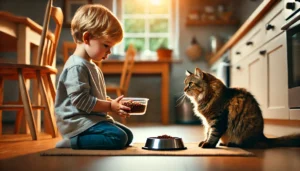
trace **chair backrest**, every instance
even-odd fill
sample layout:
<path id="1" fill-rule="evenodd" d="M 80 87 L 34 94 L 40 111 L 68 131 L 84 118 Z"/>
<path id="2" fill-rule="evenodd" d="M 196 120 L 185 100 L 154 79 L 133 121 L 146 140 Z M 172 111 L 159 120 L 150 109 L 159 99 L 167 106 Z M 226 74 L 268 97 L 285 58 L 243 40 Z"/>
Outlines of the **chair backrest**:
<path id="1" fill-rule="evenodd" d="M 130 45 L 129 46 L 127 52 L 126 50 L 126 54 L 125 58 L 121 75 L 120 83 L 120 87 L 123 89 L 125 97 L 127 95 L 127 91 L 129 86 L 130 81 L 133 69 L 135 59 L 134 61 L 134 59 L 136 55 L 136 50 L 132 44 Z"/>
<path id="2" fill-rule="evenodd" d="M 44 16 L 43 29 L 40 42 L 40 45 L 38 49 L 38 64 L 41 65 L 52 65 L 54 61 L 54 58 L 56 54 L 56 50 L 60 36 L 61 31 L 63 22 L 63 13 L 61 9 L 61 8 L 53 6 L 53 0 L 48 0 L 46 11 Z M 47 34 L 48 28 L 49 28 L 50 18 L 54 19 L 55 25 L 54 34 Z"/>
<path id="3" fill-rule="evenodd" d="M 74 51 L 76 48 L 76 43 L 67 41 L 64 41 L 63 44 L 63 59 L 64 63 L 66 62 L 69 57 Z M 100 62 L 94 61 L 96 65 L 100 68 L 101 68 L 102 64 L 102 62 Z"/>

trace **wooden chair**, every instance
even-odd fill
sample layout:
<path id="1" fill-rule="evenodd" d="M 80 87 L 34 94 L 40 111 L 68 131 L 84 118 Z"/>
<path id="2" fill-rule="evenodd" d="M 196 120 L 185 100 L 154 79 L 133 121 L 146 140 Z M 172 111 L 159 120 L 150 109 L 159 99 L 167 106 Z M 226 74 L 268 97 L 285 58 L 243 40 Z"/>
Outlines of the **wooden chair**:
<path id="1" fill-rule="evenodd" d="M 133 45 L 129 45 L 128 50 L 127 50 L 124 62 L 120 79 L 120 83 L 119 85 L 115 85 L 108 83 L 106 87 L 107 94 L 108 93 L 114 93 L 118 96 L 125 95 L 123 96 L 127 96 L 128 89 L 131 77 L 134 64 L 134 59 L 136 55 L 136 50 Z"/>
<path id="2" fill-rule="evenodd" d="M 64 63 L 68 60 L 69 56 L 75 51 L 76 47 L 76 43 L 67 41 L 64 41 L 63 44 L 63 59 Z M 102 62 L 100 62 L 94 61 L 96 65 L 97 65 L 100 69 L 102 65 Z"/>
<path id="3" fill-rule="evenodd" d="M 53 138 L 57 136 L 56 120 L 54 114 L 54 101 L 56 92 L 54 84 L 50 76 L 57 73 L 57 69 L 53 66 L 55 61 L 54 60 L 63 22 L 63 14 L 61 8 L 55 7 L 52 5 L 54 0 L 48 0 L 44 20 L 40 43 L 37 54 L 37 60 L 31 64 L 0 63 L 0 89 L 1 87 L 0 96 L 0 136 L 2 133 L 2 110 L 13 110 L 18 111 L 16 122 L 16 128 L 19 128 L 21 123 L 22 115 L 24 115 L 29 128 L 32 139 L 37 140 L 38 139 L 37 124 L 33 114 L 33 110 L 44 110 L 44 124 L 48 126 L 44 129 L 49 131 Z M 16 103 L 7 103 L 3 102 L 4 82 L 6 80 L 18 80 L 21 99 Z M 37 81 L 38 89 L 33 91 L 38 91 L 41 96 L 43 104 L 33 104 L 29 92 L 30 92 L 28 87 L 26 81 L 32 79 Z M 54 33 L 49 34 L 48 29 L 50 18 L 54 20 L 56 25 Z"/>

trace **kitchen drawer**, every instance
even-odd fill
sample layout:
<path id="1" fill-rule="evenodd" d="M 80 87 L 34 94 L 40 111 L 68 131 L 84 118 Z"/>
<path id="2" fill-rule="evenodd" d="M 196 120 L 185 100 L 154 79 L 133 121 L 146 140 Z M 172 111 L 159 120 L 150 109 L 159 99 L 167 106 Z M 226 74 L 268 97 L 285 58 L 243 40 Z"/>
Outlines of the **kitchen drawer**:
<path id="1" fill-rule="evenodd" d="M 246 55 L 246 50 L 245 45 L 247 36 L 244 36 L 232 47 L 231 52 L 231 62 L 232 64 L 236 64 L 239 61 L 243 59 Z"/>
<path id="2" fill-rule="evenodd" d="M 242 48 L 242 44 L 240 41 L 239 43 L 232 47 L 231 52 L 230 58 L 231 60 L 231 64 L 235 64 L 240 60 L 242 59 L 242 56 L 245 56 L 244 52 L 241 50 L 243 50 Z"/>
<path id="3" fill-rule="evenodd" d="M 247 61 L 248 60 L 244 59 L 242 60 L 241 60 L 235 64 L 231 66 L 230 71 L 230 87 L 235 87 L 244 88 L 248 89 L 248 76 L 247 65 Z"/>
<path id="4" fill-rule="evenodd" d="M 283 32 L 281 29 L 282 25 L 286 22 L 285 21 L 283 13 L 283 1 L 281 1 L 263 18 L 264 27 L 263 31 L 265 36 L 265 41 L 268 41 L 275 37 L 277 35 Z"/>
<path id="5" fill-rule="evenodd" d="M 260 46 L 261 46 L 264 41 L 263 29 L 262 24 L 263 23 L 259 22 L 239 41 L 235 46 L 232 47 L 231 60 L 233 65 L 234 64 L 242 59 L 254 50 Z"/>
<path id="6" fill-rule="evenodd" d="M 245 50 L 244 48 L 244 53 L 247 55 L 252 52 L 263 44 L 265 40 L 265 36 L 264 36 L 262 23 L 260 22 L 261 23 L 257 23 L 254 28 L 250 30 L 248 34 L 246 35 L 244 44 Z"/>

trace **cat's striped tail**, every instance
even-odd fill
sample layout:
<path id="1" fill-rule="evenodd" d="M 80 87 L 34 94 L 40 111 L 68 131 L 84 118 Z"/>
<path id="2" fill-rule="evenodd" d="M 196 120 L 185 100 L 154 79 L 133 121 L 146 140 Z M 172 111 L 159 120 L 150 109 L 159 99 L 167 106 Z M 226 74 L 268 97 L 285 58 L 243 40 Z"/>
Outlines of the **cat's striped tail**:
<path id="1" fill-rule="evenodd" d="M 275 138 L 266 138 L 266 141 L 265 141 L 267 144 L 268 148 L 279 147 L 300 147 L 300 134 L 290 134 L 292 135 L 283 136 Z"/>

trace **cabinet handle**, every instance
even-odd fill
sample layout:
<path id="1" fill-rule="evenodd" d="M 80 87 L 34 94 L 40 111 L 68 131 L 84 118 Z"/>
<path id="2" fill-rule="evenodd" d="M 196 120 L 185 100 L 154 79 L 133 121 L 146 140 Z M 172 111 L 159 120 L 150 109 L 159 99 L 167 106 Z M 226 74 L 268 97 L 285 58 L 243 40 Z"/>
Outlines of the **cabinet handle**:
<path id="1" fill-rule="evenodd" d="M 250 41 L 246 42 L 246 44 L 247 46 L 252 45 L 253 45 L 253 42 L 251 41 Z"/>
<path id="2" fill-rule="evenodd" d="M 267 24 L 265 28 L 267 30 L 272 30 L 270 29 L 274 30 L 275 27 L 273 26 L 275 25 Z"/>
<path id="3" fill-rule="evenodd" d="M 286 9 L 295 10 L 296 4 L 293 2 L 290 2 L 286 3 Z"/>
<path id="4" fill-rule="evenodd" d="M 236 55 L 240 55 L 242 53 L 238 51 L 237 50 Z"/>
<path id="5" fill-rule="evenodd" d="M 262 50 L 260 51 L 259 52 L 260 55 L 265 55 L 267 51 L 266 50 Z"/>
<path id="6" fill-rule="evenodd" d="M 237 66 L 236 69 L 239 70 L 242 68 L 239 66 Z"/>

